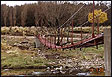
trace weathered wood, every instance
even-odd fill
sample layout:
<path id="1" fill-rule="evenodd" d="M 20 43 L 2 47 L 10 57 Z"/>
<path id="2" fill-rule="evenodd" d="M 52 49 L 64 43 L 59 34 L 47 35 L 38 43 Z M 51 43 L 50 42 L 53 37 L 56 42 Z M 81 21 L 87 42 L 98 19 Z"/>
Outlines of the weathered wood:
<path id="1" fill-rule="evenodd" d="M 104 54 L 105 68 L 105 76 L 111 76 L 111 29 L 109 28 L 105 28 L 104 31 Z"/>

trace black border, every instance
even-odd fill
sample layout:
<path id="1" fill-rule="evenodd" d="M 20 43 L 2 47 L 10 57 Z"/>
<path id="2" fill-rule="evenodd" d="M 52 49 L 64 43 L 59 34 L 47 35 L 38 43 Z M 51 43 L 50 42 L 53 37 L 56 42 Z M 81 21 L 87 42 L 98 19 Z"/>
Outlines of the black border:
<path id="1" fill-rule="evenodd" d="M 75 1 L 75 0 L 21 0 L 21 1 Z M 43 76 L 43 77 L 75 77 L 75 76 Z M 38 77 L 38 76 L 25 76 L 25 77 Z M 12 0 L 1 0 L 1 1 L 12 1 Z M 2 76 L 2 77 L 13 77 L 13 76 Z M 111 38 L 111 48 L 112 48 L 112 38 Z M 85 0 L 85 1 L 93 1 L 93 0 Z M 111 1 L 111 0 L 103 0 L 103 1 Z M 111 36 L 112 36 L 112 28 L 111 28 Z M 77 0 L 77 1 L 84 1 L 84 0 Z M 13 0 L 13 1 L 19 1 L 19 0 Z M 100 1 L 100 0 L 94 0 L 94 1 Z M 0 34 L 1 34 L 1 29 L 0 29 Z M 0 49 L 1 49 L 1 44 L 0 44 Z M 1 53 L 0 53 L 0 58 L 1 58 Z M 0 16 L 0 20 L 1 20 L 1 16 Z M 0 27 L 1 27 L 1 23 L 0 23 Z M 111 23 L 111 27 L 112 27 L 112 23 Z M 1 38 L 0 38 L 0 42 L 1 42 Z M 1 12 L 0 12 L 0 15 L 1 15 Z M 111 18 L 112 18 L 112 15 L 111 15 Z M 112 49 L 111 49 L 111 52 L 112 52 Z M 111 56 L 112 56 L 112 53 L 111 53 Z M 111 57 L 111 60 L 112 60 L 112 57 Z M 0 66 L 1 66 L 1 63 L 0 63 Z M 100 77 L 100 76 L 97 76 L 97 77 Z M 92 77 L 91 75 L 90 77 Z M 1 8 L 0 9 L 1 10 Z M 111 21 L 112 22 L 112 20 Z M 112 65 L 112 63 L 111 64 Z M 0 67 L 0 68 L 2 68 Z M 1 73 L 1 71 L 0 72 Z M 112 71 L 111 72 L 112 73 Z M 112 76 L 112 74 L 111 75 Z M 112 2 L 111 3 L 112 3 Z M 112 5 L 112 4 L 111 4 Z M 112 13 L 111 13 L 112 14 Z M 0 36 L 1 37 L 1 36 Z M 112 61 L 111 61 L 112 62 Z M 112 66 L 111 67 L 112 67 Z M 1 70 L 1 69 L 0 69 Z M 111 69 L 112 70 L 112 69 Z M 1 74 L 0 74 L 1 75 Z M 18 76 L 17 76 L 18 77 Z M 41 76 L 42 77 L 42 76 Z M 77 76 L 76 76 L 77 77 Z M 83 76 L 82 76 L 83 77 Z M 89 77 L 89 76 L 88 76 Z M 102 77 L 102 76 L 101 77 Z"/>

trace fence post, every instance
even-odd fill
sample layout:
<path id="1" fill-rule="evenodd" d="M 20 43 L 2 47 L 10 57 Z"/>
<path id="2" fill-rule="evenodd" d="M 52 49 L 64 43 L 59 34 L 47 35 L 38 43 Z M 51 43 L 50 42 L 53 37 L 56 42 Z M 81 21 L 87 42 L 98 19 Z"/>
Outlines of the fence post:
<path id="1" fill-rule="evenodd" d="M 104 31 L 104 54 L 105 68 L 105 76 L 111 76 L 111 29 L 109 28 L 105 28 Z"/>

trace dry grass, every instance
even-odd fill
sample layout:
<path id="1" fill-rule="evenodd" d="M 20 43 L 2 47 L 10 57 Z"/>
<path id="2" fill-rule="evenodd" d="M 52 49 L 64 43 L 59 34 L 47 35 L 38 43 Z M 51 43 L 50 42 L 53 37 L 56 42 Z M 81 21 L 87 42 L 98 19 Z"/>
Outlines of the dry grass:
<path id="1" fill-rule="evenodd" d="M 13 27 L 10 29 L 9 27 L 1 27 L 1 34 L 10 34 L 10 35 L 33 35 L 38 33 L 38 31 L 41 32 L 39 31 L 40 28 L 38 27 L 37 29 L 35 26 L 32 26 L 32 27 L 17 27 L 17 26 Z M 83 32 L 90 32 L 90 31 L 93 31 L 91 30 L 92 28 L 91 27 L 82 27 L 82 30 Z M 100 26 L 100 29 L 99 30 L 100 30 L 100 32 L 103 32 L 103 30 L 104 28 L 110 28 L 111 26 L 106 26 L 106 27 Z M 81 29 L 80 27 L 76 27 L 74 28 L 74 31 L 80 31 Z M 97 33 L 97 28 L 95 27 L 95 33 Z M 38 29 L 38 30 L 37 30 Z M 66 33 L 66 32 L 65 33 Z"/>

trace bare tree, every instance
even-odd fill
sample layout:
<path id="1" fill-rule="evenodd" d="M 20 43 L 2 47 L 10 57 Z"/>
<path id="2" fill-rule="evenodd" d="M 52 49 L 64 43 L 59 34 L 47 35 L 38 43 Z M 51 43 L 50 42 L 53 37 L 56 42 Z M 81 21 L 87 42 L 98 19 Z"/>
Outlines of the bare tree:
<path id="1" fill-rule="evenodd" d="M 8 11 L 8 6 L 6 6 L 6 4 L 1 5 L 3 6 L 2 9 L 3 12 L 2 12 L 4 23 L 5 27 L 7 25 L 7 21 Z"/>
<path id="2" fill-rule="evenodd" d="M 16 7 L 14 7 L 13 10 L 13 23 L 15 27 L 16 24 Z"/>
<path id="3" fill-rule="evenodd" d="M 27 17 L 27 5 L 26 4 L 22 7 L 23 9 L 21 12 L 21 25 L 24 26 L 25 26 L 26 21 Z"/>
<path id="4" fill-rule="evenodd" d="M 9 20 L 10 24 L 9 28 L 9 32 L 11 32 L 11 28 L 13 24 L 13 7 L 11 7 L 13 6 L 9 7 Z"/>
<path id="5" fill-rule="evenodd" d="M 12 22 L 14 21 L 12 21 L 13 15 L 13 7 L 10 7 L 9 10 L 9 16 L 10 26 L 12 26 Z"/>
<path id="6" fill-rule="evenodd" d="M 29 7 L 25 4 L 22 8 L 24 9 L 21 11 L 21 25 L 24 26 L 25 26 L 27 17 L 27 7 Z M 23 35 L 24 37 L 26 33 L 23 29 Z M 26 37 L 25 36 L 25 38 L 26 38 Z"/>
<path id="7" fill-rule="evenodd" d="M 35 19 L 35 25 L 37 26 L 39 23 L 39 8 L 38 4 L 36 4 L 35 9 L 34 17 Z"/>
<path id="8" fill-rule="evenodd" d="M 67 19 L 83 5 L 83 3 L 79 3 L 75 1 L 72 3 L 66 1 L 60 2 L 62 1 L 38 1 L 38 3 L 33 4 L 29 4 L 25 5 L 27 4 L 20 6 L 14 6 L 13 11 L 13 23 L 14 27 L 16 23 L 17 27 L 18 26 L 22 25 L 23 26 L 26 24 L 30 24 L 29 26 L 33 25 L 37 24 L 35 25 L 42 26 L 40 25 L 49 26 L 53 26 L 51 27 L 58 26 L 56 23 L 57 21 L 59 24 L 59 26 L 63 24 Z M 89 4 L 86 4 L 83 9 L 79 11 L 73 18 L 74 22 L 79 25 L 83 23 L 83 22 L 87 20 L 87 16 L 86 15 L 90 12 L 92 12 L 92 3 L 87 3 Z M 2 4 L 1 7 L 1 22 L 2 20 L 1 24 L 7 26 L 5 25 L 10 24 L 10 19 L 9 17 L 11 16 L 8 16 L 9 14 L 8 10 L 10 9 L 9 6 L 4 5 L 6 4 Z M 109 5 L 102 3 L 104 2 L 99 2 L 97 3 L 99 4 L 95 5 L 95 9 L 101 9 L 102 11 L 107 9 L 108 8 L 112 6 L 108 4 Z M 107 11 L 109 19 L 107 22 L 109 25 L 111 20 L 111 15 L 110 11 Z M 69 25 L 70 25 L 69 21 L 68 24 Z M 88 24 L 89 26 L 89 23 Z"/>

